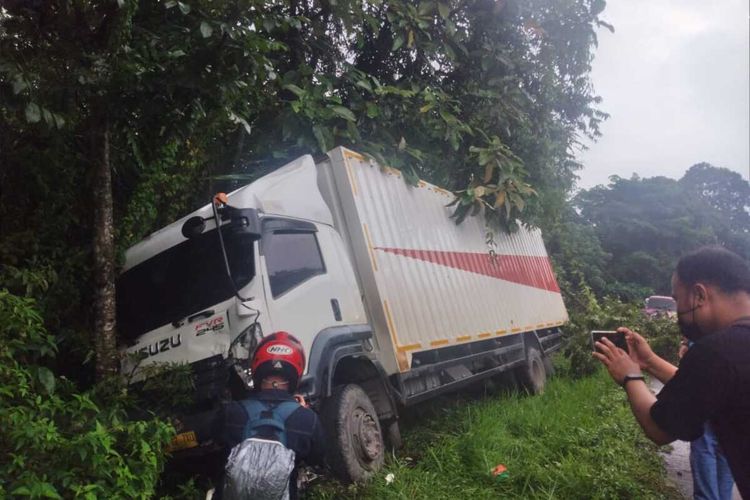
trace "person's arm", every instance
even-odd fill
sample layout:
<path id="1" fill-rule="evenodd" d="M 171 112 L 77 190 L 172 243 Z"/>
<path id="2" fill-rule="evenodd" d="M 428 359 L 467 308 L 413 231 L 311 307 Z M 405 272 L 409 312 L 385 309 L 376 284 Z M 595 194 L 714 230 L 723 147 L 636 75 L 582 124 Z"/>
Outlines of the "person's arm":
<path id="1" fill-rule="evenodd" d="M 630 380 L 625 386 L 631 410 L 647 437 L 657 444 L 662 445 L 672 442 L 674 438 L 669 435 L 658 426 L 651 416 L 651 408 L 657 400 L 643 380 Z M 640 374 L 641 365 L 624 351 L 615 346 L 608 338 L 604 337 L 595 343 L 597 351 L 592 354 L 603 363 L 616 383 L 622 385 L 626 376 Z"/>
<path id="2" fill-rule="evenodd" d="M 311 443 L 310 456 L 305 460 L 311 465 L 323 466 L 325 462 L 326 446 L 326 436 L 321 422 L 316 413 L 313 412 L 315 422 L 314 423 L 311 439 Z"/>
<path id="3" fill-rule="evenodd" d="M 632 380 L 627 383 L 625 387 L 632 412 L 641 427 L 648 438 L 658 445 L 665 445 L 675 440 L 661 429 L 656 423 L 651 416 L 651 408 L 657 400 L 644 381 L 638 380 Z"/>
<path id="4" fill-rule="evenodd" d="M 677 370 L 677 367 L 655 354 L 647 342 L 642 336 L 626 327 L 619 327 L 618 331 L 624 333 L 628 347 L 630 358 L 639 365 L 640 369 L 644 370 L 664 384 L 665 384 L 673 377 Z"/>
<path id="5" fill-rule="evenodd" d="M 647 363 L 644 370 L 664 384 L 670 381 L 677 371 L 677 367 L 655 354 Z"/>

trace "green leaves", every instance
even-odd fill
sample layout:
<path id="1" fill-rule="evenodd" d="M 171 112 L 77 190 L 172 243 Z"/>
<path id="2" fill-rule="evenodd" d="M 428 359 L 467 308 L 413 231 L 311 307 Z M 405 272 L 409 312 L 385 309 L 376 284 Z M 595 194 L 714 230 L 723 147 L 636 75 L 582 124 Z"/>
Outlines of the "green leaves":
<path id="1" fill-rule="evenodd" d="M 444 19 L 448 19 L 450 13 L 450 9 L 449 7 L 446 3 L 442 2 L 438 2 L 438 9 L 440 16 Z"/>
<path id="2" fill-rule="evenodd" d="M 40 121 L 41 117 L 41 111 L 38 105 L 32 102 L 26 106 L 25 115 L 27 122 L 32 123 L 36 123 Z"/>
<path id="3" fill-rule="evenodd" d="M 474 216 L 483 209 L 488 209 L 498 214 L 505 225 L 513 224 L 515 219 L 524 211 L 529 197 L 536 195 L 536 191 L 529 186 L 524 180 L 526 173 L 519 159 L 496 135 L 490 141 L 487 147 L 470 146 L 470 152 L 477 158 L 479 166 L 484 167 L 481 182 L 475 179 L 470 188 L 457 193 L 453 204 L 458 204 L 452 216 L 460 223 L 470 213 Z M 498 181 L 491 185 L 490 181 L 496 177 Z"/>
<path id="4" fill-rule="evenodd" d="M 203 38 L 208 38 L 212 35 L 213 31 L 213 29 L 209 23 L 205 21 L 202 21 L 200 25 L 200 31 Z"/>
<path id="5" fill-rule="evenodd" d="M 282 87 L 294 93 L 297 97 L 303 97 L 306 93 L 305 91 L 296 85 L 292 84 L 287 84 Z"/>
<path id="6" fill-rule="evenodd" d="M 332 106 L 331 109 L 335 115 L 351 122 L 356 122 L 356 118 L 354 114 L 347 108 L 343 106 Z"/>
<path id="7" fill-rule="evenodd" d="M 13 94 L 19 94 L 24 90 L 28 88 L 28 83 L 24 80 L 22 74 L 18 73 L 14 75 L 12 86 Z"/>
<path id="8" fill-rule="evenodd" d="M 4 460 L 0 461 L 0 492 L 20 497 L 59 499 L 64 498 L 148 498 L 154 496 L 156 483 L 165 461 L 165 448 L 174 432 L 171 426 L 152 417 L 144 421 L 125 419 L 126 410 L 135 403 L 126 397 L 119 380 L 108 380 L 86 392 L 79 392 L 75 385 L 54 375 L 52 371 L 39 363 L 39 354 L 48 351 L 50 345 L 55 346 L 52 337 L 45 331 L 33 301 L 12 295 L 5 290 L 0 290 L 0 380 L 0 426 L 3 432 Z"/>
<path id="9" fill-rule="evenodd" d="M 55 387 L 55 379 L 53 374 L 48 368 L 44 367 L 39 367 L 37 371 L 37 376 L 39 380 L 44 387 L 48 394 L 53 394 Z"/>
<path id="10" fill-rule="evenodd" d="M 40 482 L 29 486 L 22 486 L 17 488 L 11 492 L 12 495 L 20 497 L 42 498 L 46 498 L 62 500 L 62 498 L 57 491 L 54 486 L 46 482 Z"/>
<path id="11" fill-rule="evenodd" d="M 376 118 L 379 116 L 380 112 L 378 107 L 375 103 L 369 102 L 367 102 L 365 106 L 366 106 L 366 116 L 369 118 Z"/>
<path id="12" fill-rule="evenodd" d="M 314 136 L 317 141 L 318 146 L 320 152 L 325 152 L 329 151 L 332 147 L 332 137 L 329 130 L 321 125 L 313 125 L 312 130 Z"/>
<path id="13" fill-rule="evenodd" d="M 32 102 L 27 104 L 25 111 L 25 118 L 28 123 L 39 123 L 43 117 L 45 123 L 50 127 L 61 129 L 65 124 L 65 120 L 61 115 L 51 112 L 49 109 L 38 106 L 36 103 Z"/>

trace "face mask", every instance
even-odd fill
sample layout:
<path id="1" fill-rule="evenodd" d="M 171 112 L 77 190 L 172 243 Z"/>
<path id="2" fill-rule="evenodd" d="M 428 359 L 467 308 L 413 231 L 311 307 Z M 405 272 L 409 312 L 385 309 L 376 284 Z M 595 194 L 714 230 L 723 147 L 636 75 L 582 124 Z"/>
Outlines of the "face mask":
<path id="1" fill-rule="evenodd" d="M 693 312 L 701 306 L 695 306 L 689 309 L 681 311 L 677 311 L 678 323 L 679 328 L 683 336 L 684 336 L 689 340 L 694 341 L 701 337 L 702 333 L 700 328 L 694 320 L 690 323 L 686 322 L 684 318 L 686 314 Z"/>

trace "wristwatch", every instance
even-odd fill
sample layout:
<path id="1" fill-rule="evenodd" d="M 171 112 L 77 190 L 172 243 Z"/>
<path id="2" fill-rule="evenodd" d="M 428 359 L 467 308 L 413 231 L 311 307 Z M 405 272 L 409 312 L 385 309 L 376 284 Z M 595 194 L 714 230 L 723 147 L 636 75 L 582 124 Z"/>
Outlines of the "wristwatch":
<path id="1" fill-rule="evenodd" d="M 624 377 L 621 385 L 624 389 L 625 388 L 628 382 L 634 380 L 638 380 L 645 381 L 645 377 L 641 374 L 640 373 L 638 374 L 629 374 Z"/>

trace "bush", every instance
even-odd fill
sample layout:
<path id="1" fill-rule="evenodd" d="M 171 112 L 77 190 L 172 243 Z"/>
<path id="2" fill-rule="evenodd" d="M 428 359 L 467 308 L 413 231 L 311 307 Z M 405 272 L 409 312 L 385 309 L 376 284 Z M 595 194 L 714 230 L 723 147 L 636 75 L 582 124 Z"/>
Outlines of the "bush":
<path id="1" fill-rule="evenodd" d="M 565 338 L 565 343 L 562 353 L 569 361 L 567 368 L 563 373 L 573 378 L 579 378 L 593 374 L 599 365 L 598 361 L 591 355 L 592 351 L 590 339 L 590 331 L 594 329 L 602 329 L 601 325 L 607 322 L 607 315 L 599 303 L 591 289 L 582 280 L 577 293 L 566 293 L 570 319 L 564 330 Z"/>
<path id="2" fill-rule="evenodd" d="M 129 420 L 126 415 L 133 403 L 116 379 L 108 381 L 82 393 L 67 379 L 55 376 L 45 365 L 57 352 L 52 336 L 45 330 L 33 300 L 14 296 L 6 290 L 0 290 L 0 371 L 0 460 L 0 497 L 65 498 L 147 498 L 152 496 L 165 460 L 165 447 L 175 432 L 170 425 L 156 418 Z"/>
<path id="3" fill-rule="evenodd" d="M 674 321 L 666 318 L 649 318 L 642 314 L 640 304 L 626 303 L 610 297 L 599 301 L 588 286 L 583 281 L 576 292 L 566 292 L 566 299 L 570 314 L 569 324 L 564 328 L 566 341 L 563 350 L 563 355 L 570 360 L 566 374 L 574 378 L 591 375 L 600 363 L 591 355 L 592 349 L 590 335 L 591 330 L 613 330 L 621 326 L 626 326 L 639 333 L 648 341 L 655 353 L 673 363 L 677 363 L 677 354 L 680 338 L 678 326 Z"/>
<path id="4" fill-rule="evenodd" d="M 678 363 L 678 352 L 681 336 L 679 329 L 675 321 L 665 318 L 658 318 L 650 319 L 642 317 L 634 325 L 635 329 L 648 340 L 650 345 L 656 354 L 674 364 Z"/>

